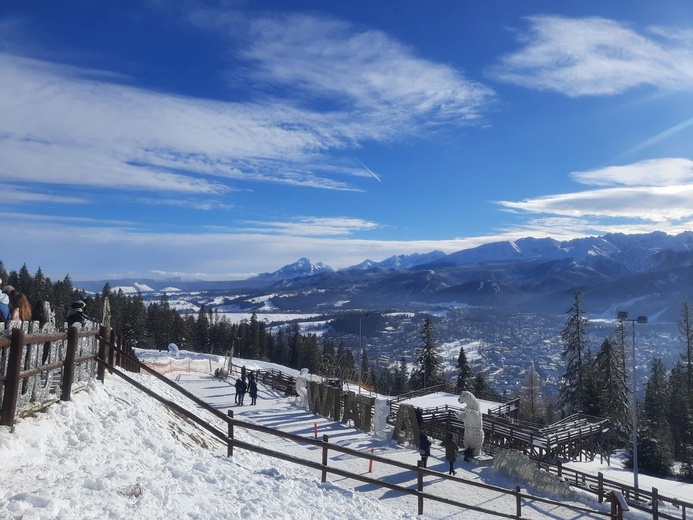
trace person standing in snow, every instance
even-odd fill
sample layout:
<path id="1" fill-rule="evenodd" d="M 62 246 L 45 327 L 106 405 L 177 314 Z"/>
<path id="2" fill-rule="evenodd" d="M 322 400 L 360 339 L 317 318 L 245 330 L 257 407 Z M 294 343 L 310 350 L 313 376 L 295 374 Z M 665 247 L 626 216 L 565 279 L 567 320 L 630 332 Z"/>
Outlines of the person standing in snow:
<path id="1" fill-rule="evenodd" d="M 238 378 L 235 383 L 234 388 L 235 386 L 235 404 L 239 404 L 240 391 L 240 387 L 242 383 L 242 379 Z"/>
<path id="2" fill-rule="evenodd" d="M 249 377 L 248 392 L 251 399 L 251 405 L 256 405 L 257 395 L 258 387 L 257 389 L 257 384 L 254 377 L 251 377 L 250 379 Z"/>
<path id="3" fill-rule="evenodd" d="M 427 466 L 427 460 L 430 455 L 430 451 L 431 443 L 427 436 L 421 432 L 420 436 L 419 447 L 419 452 L 421 456 L 421 466 L 425 469 Z"/>
<path id="4" fill-rule="evenodd" d="M 78 300 L 71 303 L 67 318 L 67 324 L 68 328 L 74 325 L 79 324 L 83 326 L 88 322 L 87 318 L 84 314 L 84 309 L 86 306 L 85 302 L 81 300 Z"/>
<path id="5" fill-rule="evenodd" d="M 243 404 L 245 394 L 247 390 L 247 386 L 244 380 L 243 379 L 239 379 L 240 383 L 238 387 L 238 404 L 242 406 L 244 403 Z"/>
<path id="6" fill-rule="evenodd" d="M 452 433 L 448 433 L 446 437 L 441 444 L 445 449 L 445 457 L 449 464 L 449 475 L 456 475 L 456 471 L 454 471 L 454 464 L 457 458 L 457 454 L 458 448 L 457 444 L 454 442 Z"/>

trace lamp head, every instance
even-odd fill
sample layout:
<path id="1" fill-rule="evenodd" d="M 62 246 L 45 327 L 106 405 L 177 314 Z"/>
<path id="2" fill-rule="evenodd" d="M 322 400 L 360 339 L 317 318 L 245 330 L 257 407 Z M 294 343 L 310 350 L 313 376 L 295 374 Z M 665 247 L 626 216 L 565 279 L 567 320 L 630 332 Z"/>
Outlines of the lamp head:
<path id="1" fill-rule="evenodd" d="M 639 316 L 637 319 L 637 323 L 643 324 L 647 324 L 648 323 L 648 319 L 647 316 Z"/>
<path id="2" fill-rule="evenodd" d="M 617 318 L 619 320 L 626 320 L 628 317 L 628 312 L 626 311 L 618 311 Z"/>

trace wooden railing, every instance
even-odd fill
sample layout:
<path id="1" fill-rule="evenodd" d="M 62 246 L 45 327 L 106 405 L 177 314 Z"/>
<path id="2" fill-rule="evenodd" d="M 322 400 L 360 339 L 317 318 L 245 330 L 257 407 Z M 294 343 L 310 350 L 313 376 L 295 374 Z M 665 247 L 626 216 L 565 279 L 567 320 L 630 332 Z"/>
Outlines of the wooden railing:
<path id="1" fill-rule="evenodd" d="M 191 400 L 200 407 L 226 423 L 226 431 L 222 430 L 176 403 L 164 398 L 99 357 L 99 362 L 108 368 L 109 372 L 120 377 L 160 402 L 174 409 L 227 444 L 227 456 L 233 456 L 233 450 L 239 448 L 314 469 L 321 473 L 321 482 L 326 482 L 329 473 L 417 497 L 418 514 L 423 514 L 425 499 L 464 509 L 480 512 L 503 518 L 521 518 L 523 501 L 546 503 L 556 507 L 563 507 L 574 512 L 591 514 L 598 517 L 613 518 L 622 518 L 622 510 L 616 493 L 611 495 L 612 514 L 597 509 L 567 504 L 524 493 L 518 486 L 512 490 L 455 477 L 390 459 L 329 443 L 329 437 L 324 434 L 321 440 L 280 431 L 256 424 L 235 419 L 230 409 L 226 415 L 133 357 L 127 356 L 130 363 L 153 375 Z M 507 496 L 513 499 L 514 511 L 502 512 L 468 504 L 424 491 L 424 475 L 434 476 L 438 479 L 448 480 L 498 493 L 498 496 Z M 375 462 L 402 470 L 412 471 L 412 479 L 416 479 L 418 486 L 414 489 L 348 471 L 329 465 L 329 454 L 330 450 L 353 457 Z M 306 454 L 312 453 L 311 446 L 320 447 L 323 460 L 319 463 L 236 439 L 235 435 L 237 427 L 289 440 L 308 447 Z M 108 348 L 125 355 L 116 345 L 108 343 Z"/>
<path id="2" fill-rule="evenodd" d="M 105 339 L 121 346 L 121 352 L 127 352 L 131 349 L 112 331 L 103 327 L 99 329 L 83 330 L 77 327 L 70 327 L 67 331 L 57 332 L 48 328 L 39 329 L 25 322 L 0 335 L 0 425 L 13 426 L 17 417 L 40 409 L 60 400 L 70 400 L 72 392 L 81 389 L 87 381 L 97 376 L 97 354 Z M 111 351 L 108 360 L 110 364 L 130 370 L 134 368 L 128 356 Z M 26 333 L 30 329 L 40 331 L 33 334 Z"/>

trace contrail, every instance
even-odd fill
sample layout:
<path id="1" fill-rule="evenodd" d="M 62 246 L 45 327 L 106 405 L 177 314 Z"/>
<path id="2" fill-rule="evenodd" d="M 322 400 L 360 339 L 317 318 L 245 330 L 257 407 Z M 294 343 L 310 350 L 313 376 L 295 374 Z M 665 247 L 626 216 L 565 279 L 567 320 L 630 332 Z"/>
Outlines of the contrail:
<path id="1" fill-rule="evenodd" d="M 370 169 L 360 160 L 355 156 L 353 157 L 371 174 L 374 178 L 380 182 L 382 182 L 382 180 Z"/>

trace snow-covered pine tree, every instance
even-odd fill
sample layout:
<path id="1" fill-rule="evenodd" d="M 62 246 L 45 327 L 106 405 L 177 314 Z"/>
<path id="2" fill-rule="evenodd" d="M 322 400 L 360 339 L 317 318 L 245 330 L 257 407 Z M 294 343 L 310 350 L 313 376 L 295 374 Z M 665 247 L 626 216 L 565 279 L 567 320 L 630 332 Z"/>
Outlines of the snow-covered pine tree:
<path id="1" fill-rule="evenodd" d="M 421 335 L 422 343 L 421 347 L 417 350 L 415 362 L 415 367 L 411 375 L 411 385 L 413 389 L 419 389 L 444 383 L 443 368 L 443 364 L 440 352 L 440 347 L 435 343 L 434 336 L 434 329 L 432 319 L 428 315 L 421 327 Z"/>
<path id="2" fill-rule="evenodd" d="M 585 318 L 582 306 L 582 295 L 579 289 L 575 288 L 573 295 L 573 304 L 567 312 L 568 316 L 566 325 L 561 334 L 561 339 L 564 346 L 562 357 L 566 363 L 565 373 L 562 378 L 562 383 L 559 394 L 559 406 L 566 414 L 570 414 L 582 411 L 585 405 L 586 393 L 584 377 L 585 368 L 584 359 L 588 344 L 587 333 L 588 320 Z"/>

